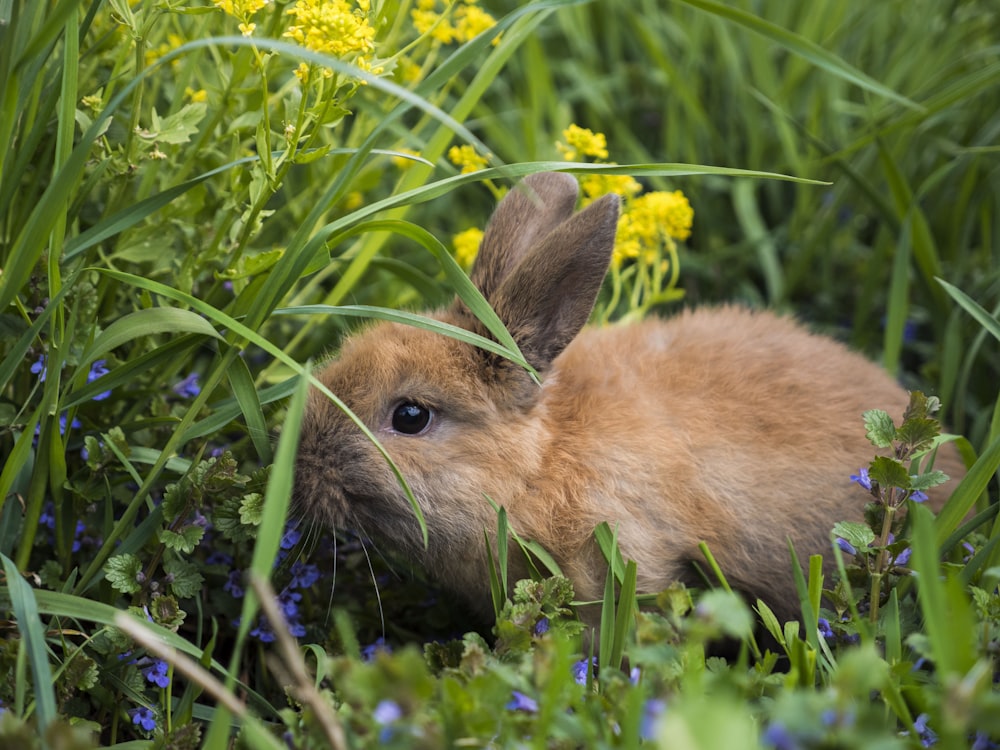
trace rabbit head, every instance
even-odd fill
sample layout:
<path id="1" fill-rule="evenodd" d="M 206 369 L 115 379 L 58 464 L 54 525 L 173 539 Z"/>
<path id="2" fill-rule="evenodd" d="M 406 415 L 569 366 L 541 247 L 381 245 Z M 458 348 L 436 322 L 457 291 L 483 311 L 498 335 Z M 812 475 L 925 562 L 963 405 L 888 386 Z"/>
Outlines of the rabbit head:
<path id="1" fill-rule="evenodd" d="M 333 527 L 347 527 L 390 543 L 419 560 L 435 577 L 465 593 L 483 609 L 489 602 L 484 531 L 496 530 L 496 514 L 485 496 L 513 509 L 519 499 L 533 494 L 532 481 L 542 469 L 551 435 L 538 410 L 543 391 L 520 366 L 481 349 L 426 330 L 383 321 L 346 340 L 338 356 L 317 375 L 374 433 L 406 478 L 426 518 L 430 542 L 425 548 L 416 517 L 398 480 L 376 448 L 341 410 L 318 392 L 312 391 L 303 424 L 296 473 L 296 499 L 306 512 Z M 487 227 L 471 277 L 516 340 L 525 358 L 543 374 L 587 322 L 608 266 L 617 224 L 618 197 L 605 196 L 576 215 L 577 183 L 565 174 L 539 174 L 528 177 L 501 202 Z M 488 332 L 459 300 L 448 309 L 430 316 L 487 336 Z"/>

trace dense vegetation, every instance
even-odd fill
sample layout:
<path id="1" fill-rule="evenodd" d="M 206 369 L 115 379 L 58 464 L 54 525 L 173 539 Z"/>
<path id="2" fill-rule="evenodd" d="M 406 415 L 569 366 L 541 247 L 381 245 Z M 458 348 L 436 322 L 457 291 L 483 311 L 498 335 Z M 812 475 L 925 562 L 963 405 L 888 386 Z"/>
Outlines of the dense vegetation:
<path id="1" fill-rule="evenodd" d="M 0 747 L 72 748 L 245 747 L 476 746 L 601 747 L 996 747 L 1000 740 L 1000 539 L 994 476 L 1000 463 L 999 234 L 1000 10 L 994 2 L 619 0 L 0 0 L 0 554 Z M 909 417 L 871 413 L 857 427 L 901 458 L 856 474 L 859 506 L 871 501 L 870 524 L 842 524 L 830 532 L 840 580 L 821 580 L 819 559 L 801 571 L 802 624 L 783 625 L 724 590 L 671 589 L 637 603 L 634 564 L 619 558 L 612 526 L 595 530 L 610 562 L 598 657 L 586 650 L 568 582 L 557 575 L 503 587 L 503 561 L 496 565 L 497 621 L 478 623 L 387 551 L 344 533 L 329 535 L 289 511 L 293 463 L 309 363 L 326 355 L 361 317 L 439 305 L 451 297 L 494 201 L 519 176 L 549 168 L 579 174 L 586 198 L 613 190 L 626 196 L 629 215 L 596 316 L 599 322 L 675 312 L 680 305 L 733 301 L 785 311 L 871 355 L 909 387 L 941 399 L 915 397 Z M 933 441 L 941 418 L 972 468 L 938 518 L 914 501 L 938 477 L 907 462 Z M 727 660 L 711 655 L 720 638 L 740 645 Z M 779 654 L 762 653 L 762 632 Z"/>

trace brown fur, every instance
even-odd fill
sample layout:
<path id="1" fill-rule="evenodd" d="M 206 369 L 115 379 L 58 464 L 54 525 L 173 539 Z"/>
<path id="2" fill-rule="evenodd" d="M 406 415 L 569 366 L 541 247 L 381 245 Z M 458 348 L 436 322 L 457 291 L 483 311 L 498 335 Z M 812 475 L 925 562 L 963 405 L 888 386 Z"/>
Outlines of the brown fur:
<path id="1" fill-rule="evenodd" d="M 865 409 L 883 408 L 899 419 L 908 396 L 883 370 L 833 340 L 810 333 L 789 319 L 733 307 L 684 312 L 670 320 L 582 330 L 608 265 L 617 217 L 617 201 L 607 197 L 575 215 L 576 183 L 565 175 L 534 175 L 502 202 L 489 226 L 472 277 L 544 379 L 541 388 L 511 362 L 437 334 L 397 324 L 379 323 L 348 341 L 319 377 L 378 437 L 410 483 L 426 517 L 431 541 L 425 550 L 405 495 L 381 456 L 340 411 L 318 393 L 312 393 L 301 436 L 295 494 L 308 512 L 335 528 L 345 526 L 389 540 L 425 566 L 431 574 L 485 612 L 490 603 L 484 534 L 494 532 L 497 519 L 484 494 L 504 506 L 517 533 L 545 545 L 574 582 L 578 599 L 599 599 L 607 571 L 591 535 L 599 521 L 617 524 L 623 556 L 637 560 L 641 591 L 654 592 L 690 575 L 690 561 L 701 559 L 697 543 L 706 540 L 734 587 L 770 603 L 782 619 L 796 616 L 797 606 L 785 539 L 791 537 L 800 556 L 830 554 L 829 531 L 837 520 L 860 519 L 867 495 L 848 478 L 873 457 L 860 416 Z M 432 425 L 420 436 L 403 435 L 392 430 L 391 411 L 403 400 L 433 408 Z M 434 317 L 484 334 L 484 330 L 460 303 Z M 943 451 L 937 464 L 955 477 L 963 471 L 954 451 Z M 937 508 L 945 495 L 939 491 L 930 502 Z"/>

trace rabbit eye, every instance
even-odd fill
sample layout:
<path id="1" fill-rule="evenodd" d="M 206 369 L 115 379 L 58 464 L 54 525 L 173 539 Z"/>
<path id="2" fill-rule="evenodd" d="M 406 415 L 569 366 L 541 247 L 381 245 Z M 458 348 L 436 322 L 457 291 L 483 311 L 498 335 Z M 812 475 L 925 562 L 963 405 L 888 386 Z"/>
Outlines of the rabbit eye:
<path id="1" fill-rule="evenodd" d="M 396 432 L 407 435 L 416 435 L 425 431 L 430 423 L 431 419 L 431 412 L 428 408 L 412 402 L 404 402 L 395 408 L 392 415 L 392 427 Z"/>

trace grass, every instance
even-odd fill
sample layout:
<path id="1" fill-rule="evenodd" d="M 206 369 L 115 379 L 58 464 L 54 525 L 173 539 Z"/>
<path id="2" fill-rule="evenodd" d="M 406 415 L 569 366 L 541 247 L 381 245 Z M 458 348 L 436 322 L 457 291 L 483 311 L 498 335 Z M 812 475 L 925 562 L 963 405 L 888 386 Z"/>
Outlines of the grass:
<path id="1" fill-rule="evenodd" d="M 290 2 L 224 12 L 209 1 L 0 0 L 0 144 L 0 248 L 0 548 L 5 566 L 0 605 L 9 623 L 0 642 L 0 741 L 14 747 L 222 748 L 321 747 L 480 745 L 558 747 L 840 747 L 995 746 L 1000 740 L 996 645 L 1000 636 L 1000 525 L 996 521 L 1000 407 L 996 391 L 1000 240 L 996 229 L 1000 62 L 991 3 L 737 2 L 686 0 L 485 2 L 497 24 L 471 35 L 475 11 L 463 0 L 434 26 L 415 28 L 408 0 L 373 1 L 374 47 L 306 49 L 287 37 Z M 885 527 L 838 529 L 875 543 L 852 556 L 831 542 L 840 581 L 822 581 L 817 559 L 799 573 L 805 628 L 778 622 L 730 594 L 708 548 L 705 567 L 716 590 L 636 595 L 636 565 L 620 557 L 613 525 L 595 530 L 610 565 L 595 659 L 573 614 L 573 593 L 543 549 L 513 534 L 493 561 L 494 623 L 478 623 L 387 551 L 297 523 L 290 506 L 295 444 L 312 362 L 328 354 L 360 316 L 436 326 L 404 310 L 441 304 L 457 291 L 500 343 L 476 341 L 517 362 L 523 358 L 451 253 L 452 235 L 483 224 L 500 189 L 522 175 L 550 169 L 570 171 L 583 180 L 637 178 L 647 190 L 682 190 L 696 213 L 690 239 L 663 241 L 654 263 L 616 266 L 598 311 L 603 318 L 673 313 L 677 305 L 735 301 L 784 310 L 870 354 L 909 386 L 941 397 L 945 421 L 972 468 L 938 518 L 918 507 L 888 545 Z M 607 135 L 609 158 L 567 158 L 556 145 L 571 122 Z M 466 174 L 447 157 L 452 144 L 474 145 L 487 166 Z M 534 581 L 507 581 L 509 553 L 534 559 Z M 712 654 L 721 637 L 737 644 L 727 661 Z M 890 563 L 910 548 L 913 574 Z M 757 643 L 754 622 L 782 659 Z"/>

